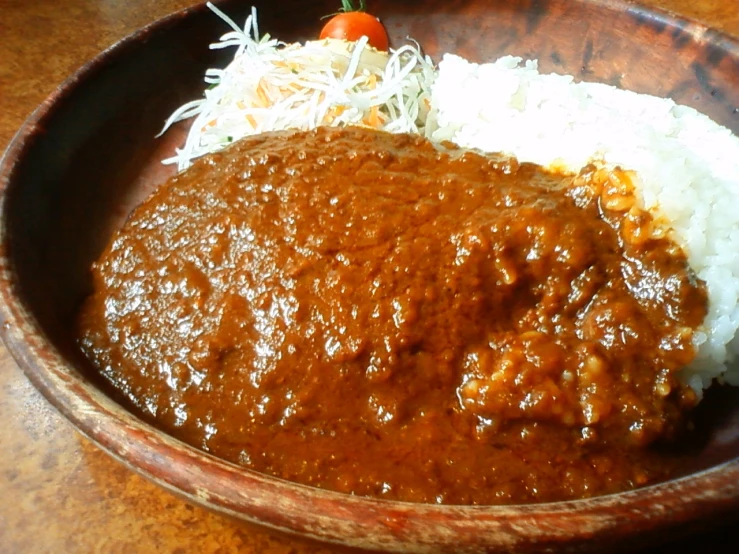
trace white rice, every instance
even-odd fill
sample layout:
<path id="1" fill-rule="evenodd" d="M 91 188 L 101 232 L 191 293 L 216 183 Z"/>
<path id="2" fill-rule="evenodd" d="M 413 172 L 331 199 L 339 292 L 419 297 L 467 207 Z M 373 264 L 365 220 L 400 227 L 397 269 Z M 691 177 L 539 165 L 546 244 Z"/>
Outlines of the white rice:
<path id="1" fill-rule="evenodd" d="M 487 64 L 475 64 L 453 55 L 446 55 L 440 64 L 438 76 L 432 87 L 432 110 L 426 133 L 433 141 L 450 140 L 464 147 L 515 155 L 519 160 L 576 171 L 595 160 L 637 171 L 639 190 L 644 207 L 667 218 L 673 226 L 673 238 L 685 249 L 691 267 L 708 286 L 710 311 L 702 328 L 693 337 L 698 350 L 697 360 L 681 376 L 699 395 L 715 379 L 739 385 L 739 366 L 733 363 L 739 350 L 736 334 L 739 322 L 739 210 L 735 207 L 739 198 L 739 138 L 693 109 L 663 99 L 593 83 L 575 83 L 570 76 L 539 74 L 536 62 L 508 56 Z"/>

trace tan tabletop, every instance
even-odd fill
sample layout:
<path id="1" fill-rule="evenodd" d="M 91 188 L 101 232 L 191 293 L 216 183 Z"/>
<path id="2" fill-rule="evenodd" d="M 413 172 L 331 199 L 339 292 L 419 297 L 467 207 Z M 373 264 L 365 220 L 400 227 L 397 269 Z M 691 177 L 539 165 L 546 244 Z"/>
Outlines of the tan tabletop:
<path id="1" fill-rule="evenodd" d="M 287 538 L 274 537 L 190 505 L 138 477 L 87 442 L 36 392 L 0 343 L 0 553 L 177 552 L 225 553 L 230 552 L 286 553 L 325 552 L 329 550 L 301 545 Z M 0 152 L 4 149 L 26 117 L 68 75 L 107 46 L 140 27 L 168 13 L 197 2 L 191 0 L 0 0 Z M 664 7 L 739 36 L 739 0 L 642 0 L 647 4 Z M 737 533 L 728 526 L 672 546 L 670 552 L 739 552 Z"/>

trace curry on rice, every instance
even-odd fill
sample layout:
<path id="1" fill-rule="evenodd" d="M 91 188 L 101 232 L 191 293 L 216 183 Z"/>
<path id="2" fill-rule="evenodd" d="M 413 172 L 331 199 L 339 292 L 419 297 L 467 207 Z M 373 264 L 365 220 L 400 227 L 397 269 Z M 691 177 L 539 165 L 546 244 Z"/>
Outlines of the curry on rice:
<path id="1" fill-rule="evenodd" d="M 166 431 L 199 448 L 258 471 L 301 483 L 348 493 L 418 502 L 461 504 L 492 504 L 553 501 L 618 492 L 668 477 L 676 463 L 650 446 L 678 434 L 697 398 L 678 378 L 678 371 L 694 358 L 693 331 L 706 317 L 707 292 L 689 268 L 683 251 L 666 237 L 658 221 L 638 207 L 628 172 L 588 166 L 577 175 L 561 174 L 512 159 L 435 145 L 421 137 L 359 128 L 321 129 L 308 132 L 273 132 L 246 138 L 225 150 L 197 160 L 189 170 L 171 179 L 135 210 L 93 267 L 93 291 L 80 313 L 79 342 L 90 360 L 135 409 Z"/>

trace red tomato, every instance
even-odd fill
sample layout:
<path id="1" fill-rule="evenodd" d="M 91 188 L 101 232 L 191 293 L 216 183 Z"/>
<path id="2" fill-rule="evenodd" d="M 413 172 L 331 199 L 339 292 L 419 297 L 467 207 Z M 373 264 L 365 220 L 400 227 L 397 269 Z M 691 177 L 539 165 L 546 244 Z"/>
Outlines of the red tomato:
<path id="1" fill-rule="evenodd" d="M 369 45 L 379 50 L 387 51 L 389 47 L 389 41 L 387 33 L 381 22 L 375 17 L 364 12 L 356 11 L 349 11 L 344 13 L 340 13 L 332 17 L 323 28 L 320 34 L 320 39 L 329 38 L 343 39 L 349 41 L 355 41 L 363 36 L 367 36 Z"/>

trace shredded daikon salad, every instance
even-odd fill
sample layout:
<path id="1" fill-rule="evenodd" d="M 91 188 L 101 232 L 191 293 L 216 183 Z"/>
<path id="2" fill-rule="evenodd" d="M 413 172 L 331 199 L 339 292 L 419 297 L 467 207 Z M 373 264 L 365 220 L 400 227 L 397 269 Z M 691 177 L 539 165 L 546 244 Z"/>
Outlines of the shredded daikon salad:
<path id="1" fill-rule="evenodd" d="M 195 117 L 183 147 L 176 149 L 176 155 L 163 163 L 176 163 L 181 172 L 197 157 L 220 150 L 243 137 L 267 131 L 292 129 L 309 130 L 323 125 L 334 126 L 360 125 L 390 132 L 422 133 L 430 106 L 431 85 L 435 76 L 435 69 L 429 57 L 423 55 L 416 42 L 383 53 L 369 46 L 366 36 L 354 43 L 335 39 L 288 44 L 279 41 L 266 34 L 260 38 L 255 7 L 242 29 L 213 4 L 207 6 L 234 30 L 223 35 L 218 43 L 210 45 L 211 49 L 237 47 L 233 61 L 224 69 L 207 69 L 204 81 L 210 85 L 203 98 L 186 103 L 174 112 L 166 122 L 162 134 L 178 121 Z"/>

